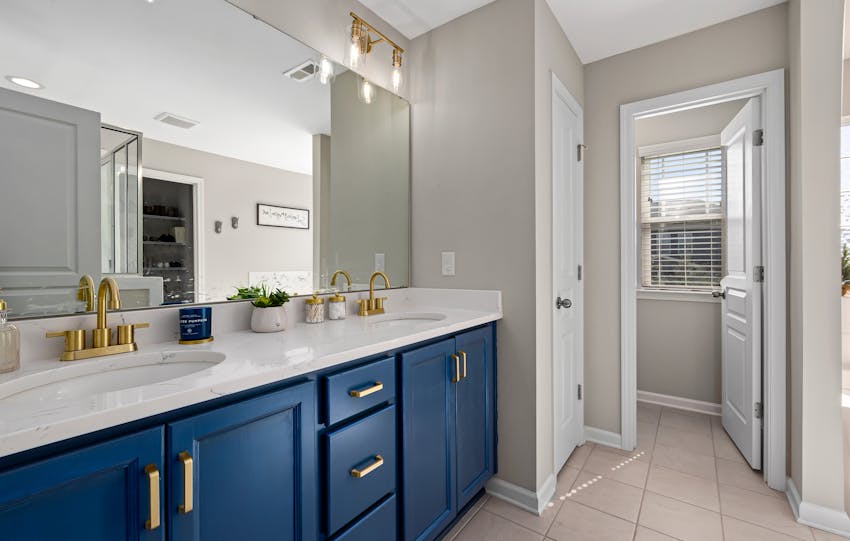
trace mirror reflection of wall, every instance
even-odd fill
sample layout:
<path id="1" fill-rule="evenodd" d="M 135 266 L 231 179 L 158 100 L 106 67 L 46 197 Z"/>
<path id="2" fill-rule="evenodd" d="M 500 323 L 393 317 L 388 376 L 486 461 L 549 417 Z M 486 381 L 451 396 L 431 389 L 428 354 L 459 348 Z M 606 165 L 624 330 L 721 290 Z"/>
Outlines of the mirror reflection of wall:
<path id="1" fill-rule="evenodd" d="M 409 283 L 409 104 L 377 86 L 370 104 L 358 100 L 361 78 L 337 65 L 329 84 L 321 84 L 314 70 L 324 56 L 222 0 L 187 0 L 149 3 L 132 0 L 88 0 L 58 4 L 50 0 L 9 0 L 0 23 L 0 48 L 18 51 L 5 69 L 38 82 L 41 88 L 23 88 L 0 76 L 0 173 L 7 196 L 0 217 L 0 228 L 15 232 L 25 222 L 29 243 L 4 235 L 0 242 L 0 296 L 8 300 L 12 317 L 80 312 L 86 305 L 76 298 L 81 275 L 116 277 L 125 308 L 224 300 L 238 286 L 265 284 L 303 295 L 328 286 L 329 276 L 339 268 L 351 272 L 356 288 L 365 288 L 374 269 L 387 271 L 394 287 Z M 307 228 L 258 225 L 258 203 L 308 214 Z"/>

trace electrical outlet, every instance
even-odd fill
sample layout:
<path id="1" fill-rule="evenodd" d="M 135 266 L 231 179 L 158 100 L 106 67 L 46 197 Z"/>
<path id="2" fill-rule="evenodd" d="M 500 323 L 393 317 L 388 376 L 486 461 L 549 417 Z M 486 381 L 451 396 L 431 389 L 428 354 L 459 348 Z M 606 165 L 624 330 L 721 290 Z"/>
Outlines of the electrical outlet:
<path id="1" fill-rule="evenodd" d="M 455 276 L 456 272 L 455 261 L 455 252 L 451 251 L 451 252 L 441 252 L 442 264 L 442 276 Z"/>
<path id="2" fill-rule="evenodd" d="M 385 272 L 385 253 L 375 253 L 375 271 Z"/>

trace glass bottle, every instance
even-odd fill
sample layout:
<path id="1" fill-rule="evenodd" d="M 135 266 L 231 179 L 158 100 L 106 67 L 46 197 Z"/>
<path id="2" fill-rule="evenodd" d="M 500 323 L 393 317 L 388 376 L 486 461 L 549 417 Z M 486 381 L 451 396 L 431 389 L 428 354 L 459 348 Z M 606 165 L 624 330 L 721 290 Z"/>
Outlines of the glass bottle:
<path id="1" fill-rule="evenodd" d="M 20 334 L 18 329 L 13 325 L 7 322 L 7 305 L 5 301 L 0 300 L 0 373 L 15 371 L 20 368 Z"/>

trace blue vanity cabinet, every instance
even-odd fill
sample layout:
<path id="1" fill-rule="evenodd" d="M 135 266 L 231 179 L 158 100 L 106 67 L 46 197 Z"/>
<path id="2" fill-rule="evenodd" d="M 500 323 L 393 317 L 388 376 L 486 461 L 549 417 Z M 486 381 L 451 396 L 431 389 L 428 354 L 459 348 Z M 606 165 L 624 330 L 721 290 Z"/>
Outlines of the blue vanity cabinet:
<path id="1" fill-rule="evenodd" d="M 316 463 L 315 404 L 314 382 L 309 382 L 167 424 L 167 451 L 169 508 L 168 513 L 169 540 L 173 541 L 298 540 L 314 539 L 317 531 L 316 514 L 316 487 L 318 483 Z"/>
<path id="2" fill-rule="evenodd" d="M 165 527 L 162 486 L 164 437 L 162 427 L 157 427 L 32 463 L 0 474 L 0 538 L 18 541 L 161 541 L 165 539 Z"/>
<path id="3" fill-rule="evenodd" d="M 402 390 L 402 522 L 405 541 L 428 541 L 436 538 L 454 519 L 458 511 L 476 495 L 495 471 L 495 376 L 492 326 L 486 326 L 400 355 Z"/>

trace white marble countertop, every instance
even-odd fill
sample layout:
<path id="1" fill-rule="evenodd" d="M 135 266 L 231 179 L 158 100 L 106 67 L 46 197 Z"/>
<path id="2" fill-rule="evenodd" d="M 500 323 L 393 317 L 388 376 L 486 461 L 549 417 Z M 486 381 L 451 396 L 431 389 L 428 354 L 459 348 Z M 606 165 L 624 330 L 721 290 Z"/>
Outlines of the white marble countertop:
<path id="1" fill-rule="evenodd" d="M 268 384 L 330 368 L 337 365 L 502 319 L 500 292 L 404 289 L 388 292 L 387 313 L 437 313 L 446 315 L 445 319 L 434 321 L 417 320 L 374 327 L 373 322 L 382 316 L 361 317 L 349 312 L 348 319 L 313 325 L 298 320 L 282 333 L 260 334 L 243 329 L 216 335 L 213 343 L 196 346 L 182 346 L 173 341 L 141 345 L 139 352 L 62 364 L 54 359 L 29 361 L 16 373 L 0 376 L 0 458 L 5 456 Z M 1 398 L 30 387 L 37 378 L 39 384 L 66 378 L 61 371 L 67 367 L 80 372 L 99 372 L 131 366 L 143 358 L 160 355 L 163 363 L 168 363 L 170 353 L 189 350 L 216 352 L 226 355 L 226 359 L 219 364 L 187 376 L 148 385 L 64 400 L 51 400 L 40 403 L 5 401 Z M 130 312 L 140 321 L 145 312 Z"/>

